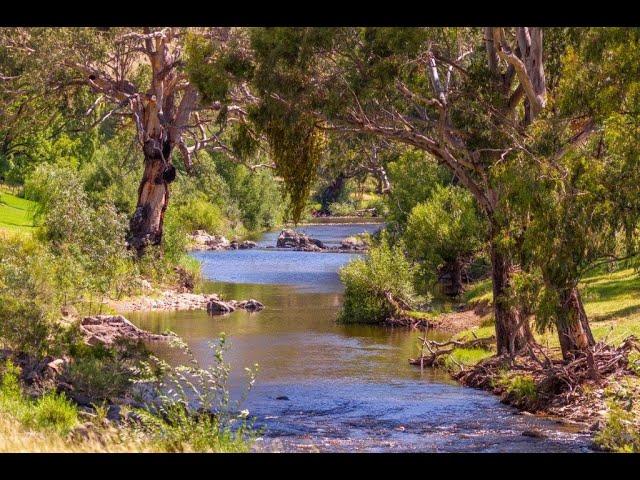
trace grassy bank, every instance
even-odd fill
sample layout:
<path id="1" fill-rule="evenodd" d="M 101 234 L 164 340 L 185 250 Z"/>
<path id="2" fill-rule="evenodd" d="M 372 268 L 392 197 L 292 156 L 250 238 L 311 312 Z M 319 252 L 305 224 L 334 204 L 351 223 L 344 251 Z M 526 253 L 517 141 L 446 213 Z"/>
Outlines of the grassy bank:
<path id="1" fill-rule="evenodd" d="M 567 406 L 551 406 L 542 411 L 553 414 L 590 422 L 596 445 L 607 450 L 622 452 L 640 452 L 640 353 L 632 351 L 629 355 L 629 367 L 635 374 L 621 372 L 607 378 L 582 384 L 566 401 Z M 640 338 L 640 276 L 631 268 L 619 268 L 612 271 L 600 271 L 584 279 L 580 287 L 585 307 L 595 339 L 618 347 L 625 338 L 634 335 Z M 527 410 L 537 411 L 541 393 L 534 378 L 526 373 L 517 373 L 507 368 L 496 370 L 497 374 L 485 387 L 500 395 L 506 402 Z M 464 368 L 468 369 L 492 355 L 494 351 L 475 349 L 456 349 L 444 359 L 444 366 L 454 373 Z M 470 286 L 465 293 L 464 301 L 471 305 L 492 301 L 491 283 L 489 279 Z M 478 324 L 455 335 L 456 340 L 468 341 L 478 337 L 487 337 L 494 334 L 493 318 L 490 314 Z M 559 344 L 556 332 L 552 330 L 543 333 L 535 332 L 537 342 L 546 347 L 549 355 L 560 359 Z"/>
<path id="2" fill-rule="evenodd" d="M 596 341 L 605 340 L 614 343 L 618 343 L 630 335 L 640 336 L 640 276 L 631 268 L 622 268 L 609 272 L 598 272 L 584 279 L 580 287 L 585 309 L 590 321 L 591 328 Z M 491 280 L 484 280 L 470 286 L 464 294 L 464 302 L 472 305 L 485 301 L 492 302 Z M 557 336 L 554 330 L 543 334 L 536 333 L 536 339 L 541 343 L 550 347 L 559 347 Z M 490 320 L 484 325 L 478 326 L 462 333 L 461 337 L 466 338 L 470 336 L 472 331 L 479 336 L 490 335 L 493 331 L 493 325 Z"/>
<path id="3" fill-rule="evenodd" d="M 34 216 L 36 203 L 19 197 L 10 192 L 4 187 L 0 186 L 0 232 L 28 234 L 32 233 L 35 228 Z"/>

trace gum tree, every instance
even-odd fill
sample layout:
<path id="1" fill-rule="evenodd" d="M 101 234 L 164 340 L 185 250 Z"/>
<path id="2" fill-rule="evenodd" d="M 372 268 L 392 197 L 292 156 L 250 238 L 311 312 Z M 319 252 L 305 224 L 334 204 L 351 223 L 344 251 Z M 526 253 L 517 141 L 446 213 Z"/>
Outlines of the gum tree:
<path id="1" fill-rule="evenodd" d="M 129 122 L 135 124 L 137 144 L 144 159 L 144 172 L 139 186 L 136 210 L 130 221 L 128 243 L 141 254 L 147 246 L 161 244 L 164 215 L 170 199 L 170 185 L 176 175 L 173 153 L 178 151 L 186 169 L 190 169 L 193 156 L 202 149 L 225 152 L 232 160 L 239 161 L 232 148 L 223 142 L 223 133 L 227 124 L 241 119 L 244 114 L 242 103 L 250 99 L 247 89 L 233 82 L 233 72 L 241 71 L 245 64 L 242 46 L 243 30 L 228 28 L 207 28 L 197 29 L 144 27 L 139 29 L 121 28 L 15 29 L 3 38 L 5 45 L 20 51 L 22 56 L 31 57 L 32 70 L 23 73 L 37 76 L 46 90 L 79 90 L 90 93 L 90 102 L 86 107 L 84 128 L 96 127 L 111 118 L 122 124 Z M 193 85 L 192 78 L 207 77 L 208 88 L 199 90 Z"/>

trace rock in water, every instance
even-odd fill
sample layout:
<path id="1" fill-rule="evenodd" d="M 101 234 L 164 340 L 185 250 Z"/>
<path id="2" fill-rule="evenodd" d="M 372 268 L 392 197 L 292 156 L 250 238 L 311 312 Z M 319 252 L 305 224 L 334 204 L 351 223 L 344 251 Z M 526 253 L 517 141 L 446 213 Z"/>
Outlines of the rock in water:
<path id="1" fill-rule="evenodd" d="M 325 248 L 324 244 L 320 240 L 314 239 L 304 234 L 291 229 L 284 229 L 278 237 L 276 246 L 279 248 L 294 248 L 301 251 L 319 251 Z"/>
<path id="2" fill-rule="evenodd" d="M 263 309 L 264 305 L 260 302 L 254 299 L 250 299 L 248 300 L 242 301 L 237 304 L 237 307 L 240 308 L 250 311 L 258 311 Z"/>
<path id="3" fill-rule="evenodd" d="M 340 249 L 344 250 L 355 251 L 360 251 L 367 250 L 368 246 L 363 240 L 352 236 L 353 237 L 348 237 L 341 242 Z"/>
<path id="4" fill-rule="evenodd" d="M 196 249 L 207 250 L 225 250 L 230 248 L 230 242 L 223 236 L 210 235 L 205 230 L 196 230 L 190 237 L 191 241 L 194 245 Z"/>
<path id="5" fill-rule="evenodd" d="M 235 305 L 231 302 L 225 302 L 221 300 L 211 299 L 207 304 L 207 313 L 214 315 L 218 315 L 230 313 L 236 310 Z"/>

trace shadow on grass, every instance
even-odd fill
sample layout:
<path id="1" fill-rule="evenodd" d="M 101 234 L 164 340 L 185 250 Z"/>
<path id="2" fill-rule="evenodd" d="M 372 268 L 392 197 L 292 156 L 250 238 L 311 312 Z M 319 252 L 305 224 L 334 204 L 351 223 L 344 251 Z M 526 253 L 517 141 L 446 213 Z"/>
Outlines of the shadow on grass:
<path id="1" fill-rule="evenodd" d="M 619 317 L 626 317 L 640 312 L 640 305 L 633 305 L 605 314 L 593 315 L 588 319 L 593 322 L 601 322 L 613 319 Z"/>
<path id="2" fill-rule="evenodd" d="M 594 284 L 588 284 L 585 290 L 585 299 L 588 303 L 589 300 L 615 300 L 616 297 L 631 293 L 631 292 L 636 291 L 640 292 L 640 276 L 634 275 L 630 278 L 616 279 L 605 282 Z"/>

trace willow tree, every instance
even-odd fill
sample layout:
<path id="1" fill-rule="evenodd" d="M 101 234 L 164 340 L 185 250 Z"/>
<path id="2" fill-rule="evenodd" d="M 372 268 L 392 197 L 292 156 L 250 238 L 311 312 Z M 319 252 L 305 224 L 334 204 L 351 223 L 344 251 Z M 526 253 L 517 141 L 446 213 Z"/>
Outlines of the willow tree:
<path id="1" fill-rule="evenodd" d="M 244 114 L 242 103 L 250 100 L 247 89 L 233 82 L 233 72 L 243 68 L 243 30 L 228 28 L 205 28 L 197 29 L 144 27 L 139 29 L 121 28 L 16 29 L 11 32 L 11 41 L 22 48 L 25 56 L 34 58 L 31 74 L 42 75 L 47 88 L 83 89 L 92 93 L 92 103 L 86 111 L 87 127 L 95 127 L 109 118 L 118 118 L 122 123 L 129 122 L 135 125 L 137 142 L 144 160 L 144 172 L 139 186 L 136 210 L 131 219 L 128 238 L 129 244 L 141 254 L 147 246 L 161 244 L 164 216 L 170 197 L 170 185 L 177 175 L 173 160 L 173 152 L 178 151 L 186 168 L 190 169 L 193 156 L 203 148 L 228 153 L 233 160 L 239 161 L 231 148 L 223 142 L 222 135 L 228 122 L 241 119 Z M 207 76 L 208 89 L 200 90 L 194 87 L 192 79 Z"/>

